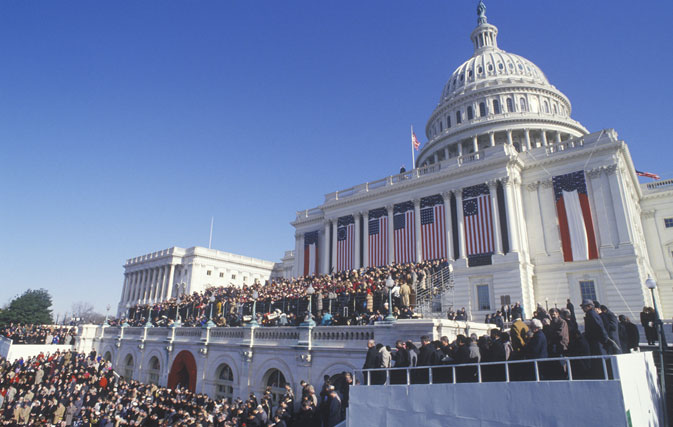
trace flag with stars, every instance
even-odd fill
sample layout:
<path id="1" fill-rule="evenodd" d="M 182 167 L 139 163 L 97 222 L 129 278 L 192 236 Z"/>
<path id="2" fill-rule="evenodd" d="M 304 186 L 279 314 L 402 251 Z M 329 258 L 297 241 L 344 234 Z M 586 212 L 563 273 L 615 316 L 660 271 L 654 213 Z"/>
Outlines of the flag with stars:
<path id="1" fill-rule="evenodd" d="M 353 267 L 353 253 L 355 241 L 354 224 L 354 219 L 353 215 L 350 215 L 338 218 L 337 229 L 337 271 L 351 270 Z"/>
<path id="2" fill-rule="evenodd" d="M 494 253 L 494 239 L 492 211 L 489 188 L 486 184 L 480 184 L 463 189 L 463 210 L 465 234 L 466 250 L 467 256 L 482 255 Z"/>
<path id="3" fill-rule="evenodd" d="M 422 250 L 424 260 L 431 260 L 445 258 L 447 257 L 446 250 L 446 235 L 445 218 L 444 201 L 440 194 L 421 199 L 421 208 L 420 212 L 421 222 L 421 228 Z"/>
<path id="4" fill-rule="evenodd" d="M 368 216 L 368 255 L 369 265 L 375 267 L 386 265 L 388 264 L 388 218 L 386 208 L 381 208 L 370 210 Z"/>
<path id="5" fill-rule="evenodd" d="M 598 252 L 590 206 L 588 197 L 584 171 L 579 171 L 557 176 L 552 179 L 559 223 L 564 261 L 568 262 L 581 260 L 598 259 Z"/>
<path id="6" fill-rule="evenodd" d="M 318 273 L 318 264 L 319 260 L 318 253 L 318 231 L 312 231 L 304 234 L 304 275 L 312 275 Z"/>
<path id="7" fill-rule="evenodd" d="M 415 227 L 414 223 L 415 219 L 414 203 L 410 201 L 394 205 L 394 214 L 393 218 L 395 258 L 396 263 L 410 263 L 415 262 L 416 258 L 415 251 Z"/>

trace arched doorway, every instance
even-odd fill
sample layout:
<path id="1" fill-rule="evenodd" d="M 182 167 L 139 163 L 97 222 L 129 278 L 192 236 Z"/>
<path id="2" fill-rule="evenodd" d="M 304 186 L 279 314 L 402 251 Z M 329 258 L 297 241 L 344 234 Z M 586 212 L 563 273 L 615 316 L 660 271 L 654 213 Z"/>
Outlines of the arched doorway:
<path id="1" fill-rule="evenodd" d="M 270 388 L 272 399 L 272 403 L 273 407 L 276 407 L 282 399 L 285 393 L 285 386 L 286 382 L 285 378 L 283 374 L 280 370 L 276 369 L 270 369 L 264 376 L 264 386 Z"/>
<path id="2" fill-rule="evenodd" d="M 214 394 L 217 399 L 226 398 L 233 399 L 233 393 L 234 379 L 232 370 L 230 366 L 223 362 L 216 371 L 215 385 Z"/>
<path id="3" fill-rule="evenodd" d="M 159 379 L 161 371 L 161 367 L 159 359 L 155 355 L 150 359 L 147 373 L 148 371 L 148 378 L 147 382 L 150 384 L 154 384 L 159 385 Z"/>
<path id="4" fill-rule="evenodd" d="M 103 357 L 105 361 L 110 362 L 112 359 L 112 355 L 110 351 L 107 351 L 104 355 L 104 357 Z"/>
<path id="5" fill-rule="evenodd" d="M 182 350 L 176 357 L 173 362 L 169 375 L 167 383 L 167 387 L 173 389 L 180 387 L 187 387 L 191 392 L 195 392 L 196 386 L 196 375 L 197 371 L 194 356 L 187 350 Z"/>
<path id="6" fill-rule="evenodd" d="M 133 378 L 134 366 L 134 359 L 132 355 L 128 354 L 125 359 L 124 361 L 123 370 L 123 376 L 124 378 L 129 380 Z"/>

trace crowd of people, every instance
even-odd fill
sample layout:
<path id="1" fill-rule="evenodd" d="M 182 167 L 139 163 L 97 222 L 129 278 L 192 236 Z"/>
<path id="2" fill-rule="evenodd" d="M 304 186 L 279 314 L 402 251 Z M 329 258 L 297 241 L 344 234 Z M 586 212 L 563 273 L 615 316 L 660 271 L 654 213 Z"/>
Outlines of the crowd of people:
<path id="1" fill-rule="evenodd" d="M 70 351 L 57 352 L 47 356 L 42 354 L 28 359 L 20 359 L 12 363 L 0 357 L 0 425 L 13 425 L 100 426 L 104 427 L 124 425 L 158 426 L 163 425 L 179 426 L 252 427 L 332 427 L 344 419 L 345 409 L 348 405 L 348 386 L 353 382 L 350 373 L 339 374 L 333 382 L 328 376 L 317 395 L 313 386 L 303 381 L 301 400 L 296 401 L 291 385 L 285 385 L 286 393 L 274 408 L 271 390 L 267 388 L 259 399 L 252 393 L 247 400 L 225 398 L 213 399 L 204 394 L 195 394 L 183 388 L 171 389 L 124 379 L 115 373 L 110 363 L 93 353 L 87 355 Z"/>
<path id="2" fill-rule="evenodd" d="M 511 312 L 512 321 L 508 329 L 496 326 L 490 329 L 490 334 L 479 337 L 474 333 L 469 336 L 459 335 L 451 342 L 446 336 L 433 342 L 426 336 L 421 337 L 421 346 L 417 347 L 412 341 L 397 341 L 394 348 L 370 340 L 363 369 L 418 367 L 505 361 L 627 353 L 638 348 L 640 336 L 637 326 L 624 315 L 617 316 L 605 306 L 596 301 L 584 300 L 581 305 L 584 315 L 584 332 L 580 331 L 572 304 L 568 300 L 569 308 L 547 310 L 539 305 L 529 321 L 524 321 L 518 303 Z M 589 375 L 592 368 L 591 359 L 579 362 L 572 368 L 575 375 Z M 385 372 L 371 371 L 372 381 L 382 383 L 385 379 Z M 557 364 L 560 374 L 564 375 L 562 364 Z M 476 369 L 470 374 L 476 377 Z"/>
<path id="3" fill-rule="evenodd" d="M 218 326 L 238 326 L 250 320 L 254 312 L 260 326 L 297 325 L 304 321 L 309 311 L 318 317 L 318 323 L 325 325 L 359 325 L 368 324 L 388 314 L 388 292 L 385 284 L 388 276 L 394 280 L 395 285 L 392 289 L 393 315 L 399 318 L 411 318 L 415 314 L 410 310 L 414 303 L 416 284 L 424 286 L 424 278 L 448 265 L 446 259 L 406 264 L 396 264 L 345 271 L 328 275 L 314 275 L 291 279 L 277 279 L 240 287 L 235 286 L 213 287 L 201 292 L 178 296 L 153 304 L 141 304 L 130 307 L 125 318 L 108 320 L 110 325 L 143 326 L 149 322 L 154 326 L 170 326 L 179 319 L 182 326 L 202 326 L 211 320 Z M 306 292 L 311 288 L 313 293 Z"/>
<path id="4" fill-rule="evenodd" d="M 13 344 L 63 344 L 68 345 L 73 343 L 76 335 L 76 327 L 48 325 L 27 325 L 11 323 L 0 328 L 0 335 L 5 337 L 11 339 Z"/>

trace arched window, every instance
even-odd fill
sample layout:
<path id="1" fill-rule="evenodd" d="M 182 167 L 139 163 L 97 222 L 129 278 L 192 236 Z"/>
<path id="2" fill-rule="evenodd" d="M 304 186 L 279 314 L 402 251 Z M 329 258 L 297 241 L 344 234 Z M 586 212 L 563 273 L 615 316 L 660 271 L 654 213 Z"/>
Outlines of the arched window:
<path id="1" fill-rule="evenodd" d="M 228 364 L 223 364 L 218 367 L 216 371 L 215 388 L 214 392 L 217 399 L 226 398 L 233 399 L 233 389 L 234 381 L 232 369 Z"/>
<path id="2" fill-rule="evenodd" d="M 130 354 L 126 356 L 123 369 L 123 373 L 125 378 L 127 379 L 131 379 L 133 378 L 134 366 L 134 361 L 133 356 Z"/>
<path id="3" fill-rule="evenodd" d="M 527 105 L 526 100 L 525 98 L 521 98 L 520 101 L 520 109 L 522 112 L 526 112 L 527 110 Z"/>
<path id="4" fill-rule="evenodd" d="M 456 114 L 456 123 L 459 124 L 462 122 L 461 112 L 459 111 L 457 111 Z"/>
<path id="5" fill-rule="evenodd" d="M 557 114 L 557 105 L 555 104 L 553 104 L 553 110 L 554 114 Z"/>
<path id="6" fill-rule="evenodd" d="M 443 121 L 439 120 L 439 131 L 440 133 L 443 132 Z"/>
<path id="7" fill-rule="evenodd" d="M 549 105 L 547 101 L 545 100 L 543 105 L 544 111 L 544 113 L 549 113 Z"/>
<path id="8" fill-rule="evenodd" d="M 506 102 L 507 104 L 507 111 L 510 112 L 514 112 L 514 106 L 512 98 L 507 98 Z"/>
<path id="9" fill-rule="evenodd" d="M 494 114 L 500 114 L 500 107 L 499 102 L 496 98 L 496 100 L 493 100 L 493 110 Z"/>
<path id="10" fill-rule="evenodd" d="M 447 116 L 446 121 L 447 119 L 447 129 L 451 127 L 451 120 L 450 116 Z"/>
<path id="11" fill-rule="evenodd" d="M 157 384 L 157 386 L 159 382 L 160 370 L 160 363 L 157 357 L 152 357 L 149 362 L 148 373 L 148 383 L 153 384 Z"/>
<path id="12" fill-rule="evenodd" d="M 479 111 L 480 117 L 482 117 L 486 116 L 486 109 L 484 101 L 479 104 Z"/>
<path id="13" fill-rule="evenodd" d="M 107 351 L 104 356 L 104 360 L 109 361 L 107 362 L 111 361 L 112 357 L 111 353 L 108 351 Z"/>
<path id="14" fill-rule="evenodd" d="M 473 111 L 472 106 L 468 106 L 467 109 L 467 118 L 468 120 L 472 120 L 473 118 Z"/>
<path id="15" fill-rule="evenodd" d="M 266 373 L 264 383 L 266 387 L 270 388 L 272 399 L 273 406 L 277 405 L 285 394 L 285 388 L 286 381 L 284 375 L 279 370 L 275 369 L 271 369 Z"/>

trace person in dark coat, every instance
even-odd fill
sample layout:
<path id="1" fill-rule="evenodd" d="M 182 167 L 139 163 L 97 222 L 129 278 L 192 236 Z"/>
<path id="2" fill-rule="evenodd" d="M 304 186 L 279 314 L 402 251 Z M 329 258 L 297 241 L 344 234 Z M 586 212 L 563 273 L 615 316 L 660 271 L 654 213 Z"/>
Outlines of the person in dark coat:
<path id="1" fill-rule="evenodd" d="M 431 344 L 431 342 L 428 336 L 421 336 L 421 343 L 422 345 L 420 349 L 417 364 L 417 366 L 431 366 L 435 357 L 435 348 Z"/>
<path id="2" fill-rule="evenodd" d="M 570 300 L 571 299 L 567 299 L 566 309 L 570 312 L 570 315 L 575 322 L 576 322 L 575 310 L 574 306 Z"/>
<path id="3" fill-rule="evenodd" d="M 548 357 L 547 344 L 546 338 L 542 330 L 543 326 L 541 321 L 538 319 L 533 319 L 531 323 L 531 330 L 533 333 L 532 337 L 525 347 L 525 355 L 527 359 L 539 359 Z"/>
<path id="4" fill-rule="evenodd" d="M 328 407 L 327 411 L 327 416 L 325 426 L 328 427 L 333 427 L 337 425 L 341 420 L 341 400 L 333 386 L 331 388 L 327 403 Z"/>
<path id="5" fill-rule="evenodd" d="M 605 327 L 607 333 L 609 338 L 613 341 L 619 346 L 621 345 L 619 335 L 619 324 L 617 316 L 612 312 L 604 305 L 601 305 L 600 308 L 601 311 L 600 315 Z"/>
<path id="6" fill-rule="evenodd" d="M 629 318 L 623 315 L 619 316 L 620 337 L 620 341 L 623 352 L 626 353 L 630 352 L 630 350 L 639 347 L 639 340 L 640 338 L 638 329 L 636 325 L 631 322 Z"/>
<path id="7" fill-rule="evenodd" d="M 367 344 L 368 348 L 364 365 L 363 364 L 363 369 L 373 369 L 377 367 L 377 363 L 376 362 L 378 354 L 378 350 L 376 348 L 376 344 L 374 340 L 369 340 Z"/>
<path id="8" fill-rule="evenodd" d="M 604 346 L 607 342 L 608 336 L 604 326 L 604 324 L 596 310 L 595 310 L 593 301 L 586 299 L 582 303 L 581 307 L 585 314 L 585 336 L 589 345 L 591 354 L 594 355 L 604 355 Z"/>
<path id="9" fill-rule="evenodd" d="M 658 334 L 655 325 L 655 320 L 654 310 L 650 307 L 644 307 L 642 312 L 640 314 L 641 323 L 644 329 L 647 341 L 649 345 L 654 345 L 658 339 Z"/>
<path id="10" fill-rule="evenodd" d="M 569 342 L 569 332 L 567 322 L 560 317 L 559 309 L 553 308 L 550 311 L 551 321 L 548 327 L 548 337 L 549 353 L 551 357 L 559 357 L 565 355 Z"/>

